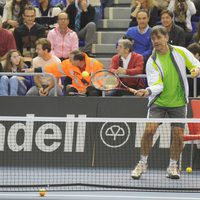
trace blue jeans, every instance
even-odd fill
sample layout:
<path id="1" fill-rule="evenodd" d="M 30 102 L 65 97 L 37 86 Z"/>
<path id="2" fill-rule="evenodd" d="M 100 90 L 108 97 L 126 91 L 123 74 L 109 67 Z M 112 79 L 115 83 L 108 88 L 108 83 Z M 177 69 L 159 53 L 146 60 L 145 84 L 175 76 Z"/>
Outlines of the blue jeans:
<path id="1" fill-rule="evenodd" d="M 1 77 L 0 82 L 0 92 L 1 96 L 10 96 L 8 95 L 12 96 L 25 95 L 27 91 L 27 88 L 23 81 L 19 80 L 16 76 L 9 77 L 4 75 L 4 76 Z"/>
<path id="2" fill-rule="evenodd" d="M 102 11 L 100 6 L 95 6 L 95 17 L 94 21 L 97 25 L 99 22 L 102 18 Z"/>

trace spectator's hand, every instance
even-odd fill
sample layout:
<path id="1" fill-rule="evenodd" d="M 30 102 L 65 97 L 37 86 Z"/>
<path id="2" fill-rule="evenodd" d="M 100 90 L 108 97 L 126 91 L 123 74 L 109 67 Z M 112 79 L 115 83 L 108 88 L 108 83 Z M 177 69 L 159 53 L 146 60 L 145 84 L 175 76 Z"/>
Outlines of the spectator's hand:
<path id="1" fill-rule="evenodd" d="M 8 20 L 7 23 L 11 25 L 11 26 L 15 28 L 19 27 L 19 23 L 17 21 L 13 20 Z"/>
<path id="2" fill-rule="evenodd" d="M 58 84 L 58 88 L 59 86 L 63 91 L 64 86 L 62 84 Z"/>
<path id="3" fill-rule="evenodd" d="M 136 6 L 137 8 L 141 8 L 141 2 L 140 1 L 136 1 Z"/>
<path id="4" fill-rule="evenodd" d="M 39 87 L 39 92 L 40 96 L 47 96 L 46 92 L 45 92 L 43 87 L 41 87 L 40 89 Z"/>
<path id="5" fill-rule="evenodd" d="M 32 62 L 32 57 L 23 57 L 23 61 L 26 62 Z"/>
<path id="6" fill-rule="evenodd" d="M 137 96 L 143 97 L 141 96 L 146 97 L 150 95 L 148 90 L 144 89 L 142 89 L 138 90 L 135 94 Z"/>
<path id="7" fill-rule="evenodd" d="M 50 88 L 51 87 L 48 87 L 43 90 L 43 94 L 46 96 L 49 94 Z"/>
<path id="8" fill-rule="evenodd" d="M 22 69 L 22 72 L 29 73 L 34 73 L 34 68 L 26 68 Z"/>
<path id="9" fill-rule="evenodd" d="M 122 74 L 120 75 L 125 75 L 126 73 L 126 69 L 125 69 L 121 67 L 119 67 L 119 68 L 115 70 L 115 73 L 119 75 Z"/>
<path id="10" fill-rule="evenodd" d="M 69 91 L 72 86 L 73 88 L 73 85 L 69 84 L 65 86 L 66 91 Z"/>
<path id="11" fill-rule="evenodd" d="M 73 1 L 74 0 L 67 0 L 67 6 L 71 4 Z"/>
<path id="12" fill-rule="evenodd" d="M 190 71 L 192 78 L 195 78 L 199 76 L 200 74 L 200 68 L 196 68 L 198 67 L 195 68 Z"/>
<path id="13" fill-rule="evenodd" d="M 18 78 L 17 76 L 18 80 L 23 81 L 26 79 L 23 77 L 18 76 Z"/>

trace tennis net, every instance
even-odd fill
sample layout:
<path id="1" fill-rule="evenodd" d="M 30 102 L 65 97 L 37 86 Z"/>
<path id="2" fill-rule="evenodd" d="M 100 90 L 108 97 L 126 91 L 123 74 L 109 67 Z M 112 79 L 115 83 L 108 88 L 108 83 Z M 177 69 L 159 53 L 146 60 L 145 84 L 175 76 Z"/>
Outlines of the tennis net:
<path id="1" fill-rule="evenodd" d="M 200 177 L 199 144 L 197 139 L 194 143 L 191 155 L 191 141 L 184 142 L 184 148 L 179 160 L 179 168 L 181 172 L 181 179 L 173 180 L 166 177 L 166 170 L 169 164 L 170 154 L 170 148 L 172 139 L 171 134 L 171 124 L 177 123 L 185 125 L 184 135 L 190 135 L 188 124 L 196 124 L 196 132 L 200 132 L 197 128 L 200 123 L 200 119 L 155 119 L 113 118 L 88 118 L 84 115 L 77 117 L 70 115 L 60 118 L 36 117 L 32 114 L 25 117 L 0 117 L 0 189 L 2 191 L 33 191 L 43 187 L 49 190 L 132 190 L 185 191 L 200 191 Z M 141 139 L 147 123 L 155 124 L 156 123 L 160 124 L 153 138 L 153 147 L 148 158 L 148 169 L 137 181 L 131 177 L 132 171 L 140 159 L 140 155 Z M 190 174 L 191 168 L 186 172 L 186 167 L 192 167 L 193 171 Z"/>

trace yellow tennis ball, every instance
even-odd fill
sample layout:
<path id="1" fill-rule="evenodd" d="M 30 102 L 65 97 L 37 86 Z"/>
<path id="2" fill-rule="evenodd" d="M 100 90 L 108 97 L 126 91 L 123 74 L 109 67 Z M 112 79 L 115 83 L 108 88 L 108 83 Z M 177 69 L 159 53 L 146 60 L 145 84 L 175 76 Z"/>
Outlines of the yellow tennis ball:
<path id="1" fill-rule="evenodd" d="M 191 167 L 187 167 L 186 170 L 187 173 L 192 173 L 192 168 Z"/>
<path id="2" fill-rule="evenodd" d="M 87 71 L 83 71 L 82 73 L 82 77 L 86 77 L 90 75 L 89 74 Z"/>
<path id="3" fill-rule="evenodd" d="M 43 197 L 46 195 L 46 190 L 42 188 L 40 189 L 39 190 L 39 194 L 42 198 Z"/>

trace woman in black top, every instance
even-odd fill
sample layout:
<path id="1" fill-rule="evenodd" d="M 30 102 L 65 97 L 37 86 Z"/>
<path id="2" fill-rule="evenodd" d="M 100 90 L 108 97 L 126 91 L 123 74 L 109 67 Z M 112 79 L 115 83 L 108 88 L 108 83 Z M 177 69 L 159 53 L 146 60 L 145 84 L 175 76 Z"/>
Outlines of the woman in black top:
<path id="1" fill-rule="evenodd" d="M 149 13 L 150 18 L 149 22 L 149 26 L 152 27 L 156 25 L 158 20 L 158 8 L 153 4 L 153 0 L 132 0 L 131 7 L 132 8 L 131 11 L 131 19 L 132 19 L 129 25 L 129 27 L 136 26 L 137 26 L 136 16 L 138 11 L 141 9 L 144 9 L 148 11 Z"/>

